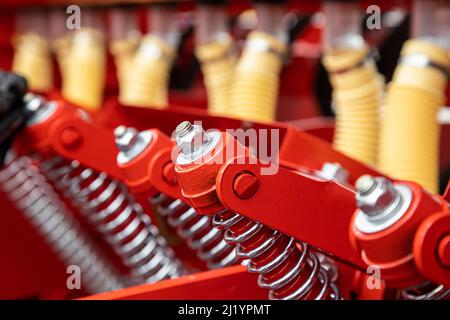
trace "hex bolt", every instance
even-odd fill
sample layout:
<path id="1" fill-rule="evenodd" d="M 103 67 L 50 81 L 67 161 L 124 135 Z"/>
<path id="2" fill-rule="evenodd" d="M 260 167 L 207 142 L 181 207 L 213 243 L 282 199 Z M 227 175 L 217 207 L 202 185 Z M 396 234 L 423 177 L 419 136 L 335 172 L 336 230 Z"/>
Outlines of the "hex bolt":
<path id="1" fill-rule="evenodd" d="M 188 121 L 183 121 L 177 126 L 175 131 L 176 137 L 176 143 L 180 150 L 183 155 L 190 155 L 192 154 L 201 148 L 209 141 L 207 136 L 203 128 L 199 125 L 193 125 Z"/>
<path id="2" fill-rule="evenodd" d="M 439 260 L 442 265 L 447 268 L 450 268 L 450 234 L 443 237 L 438 246 L 438 254 Z"/>
<path id="3" fill-rule="evenodd" d="M 139 138 L 139 133 L 136 129 L 132 128 L 128 128 L 124 126 L 118 126 L 114 131 L 115 141 L 119 151 L 126 153 L 130 151 L 137 143 Z"/>
<path id="4" fill-rule="evenodd" d="M 398 191 L 394 187 L 391 181 L 382 177 L 375 178 L 369 175 L 363 175 L 356 181 L 355 186 L 357 191 L 356 198 L 358 208 L 370 218 L 375 220 L 379 217 L 385 216 L 389 214 L 394 213 L 401 201 L 401 197 Z"/>
<path id="5" fill-rule="evenodd" d="M 115 142 L 118 149 L 119 149 L 118 162 L 121 163 L 125 163 L 131 161 L 143 152 L 151 142 L 152 138 L 152 134 L 148 131 L 140 132 L 134 128 L 128 128 L 124 126 L 118 126 L 114 131 Z"/>
<path id="6" fill-rule="evenodd" d="M 66 128 L 61 132 L 60 137 L 60 141 L 61 145 L 65 148 L 72 149 L 76 148 L 80 146 L 83 140 L 83 138 L 81 134 L 78 130 L 78 129 L 71 127 L 67 128 Z"/>
<path id="7" fill-rule="evenodd" d="M 240 173 L 235 179 L 233 183 L 233 190 L 236 196 L 240 199 L 245 200 L 249 199 L 255 195 L 259 188 L 260 184 L 258 178 L 252 174 L 248 173 Z"/>
<path id="8" fill-rule="evenodd" d="M 178 137 L 182 137 L 184 136 L 192 130 L 192 124 L 188 121 L 183 121 L 177 126 L 175 130 L 176 134 Z"/>

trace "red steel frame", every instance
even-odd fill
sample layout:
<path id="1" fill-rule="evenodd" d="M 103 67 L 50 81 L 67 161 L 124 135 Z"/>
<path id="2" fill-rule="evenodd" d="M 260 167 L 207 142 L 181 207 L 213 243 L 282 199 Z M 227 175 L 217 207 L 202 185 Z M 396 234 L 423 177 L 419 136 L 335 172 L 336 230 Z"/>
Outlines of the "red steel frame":
<path id="1" fill-rule="evenodd" d="M 319 169 L 326 162 L 338 162 L 349 171 L 349 184 L 353 184 L 356 179 L 363 174 L 382 176 L 379 172 L 337 152 L 326 142 L 286 124 L 245 123 L 246 127 L 276 129 L 281 132 L 280 167 L 276 175 L 260 176 L 261 163 L 249 164 L 249 159 L 242 161 L 231 159 L 219 168 L 215 188 L 222 204 L 232 210 L 319 248 L 345 265 L 352 267 L 350 274 L 357 278 L 360 271 L 366 270 L 367 260 L 362 259 L 359 251 L 363 249 L 353 235 L 352 218 L 356 209 L 353 189 L 347 185 L 312 177 L 311 173 Z M 116 164 L 117 149 L 115 145 L 111 126 L 117 121 L 126 125 L 130 123 L 145 125 L 120 116 L 121 107 L 113 103 L 99 116 L 98 121 L 109 126 L 84 121 L 77 110 L 60 102 L 63 107 L 43 129 L 26 132 L 21 148 L 41 152 L 60 155 L 70 160 L 78 160 L 81 164 L 107 173 L 112 177 L 123 181 L 133 188 L 140 189 Z M 414 240 L 413 255 L 416 262 L 410 262 L 408 268 L 414 265 L 415 274 L 440 283 L 448 284 L 450 272 L 440 260 L 448 258 L 434 255 L 437 249 L 439 254 L 447 254 L 447 247 L 436 249 L 440 240 L 450 233 L 448 202 L 434 195 L 434 199 L 415 184 L 410 185 L 417 195 L 417 205 L 412 206 L 410 219 L 413 223 L 413 231 L 409 230 L 408 239 Z M 174 167 L 165 168 L 171 156 L 171 143 L 155 145 L 155 154 L 148 162 L 148 166 L 139 165 L 131 177 L 146 179 L 158 190 L 189 202 L 168 177 L 174 177 Z M 196 275 L 138 288 L 119 293 L 117 297 L 129 298 L 137 294 L 142 297 L 165 296 L 180 300 L 192 285 L 208 287 L 223 280 L 222 270 L 215 276 L 215 271 L 210 271 L 205 274 Z M 181 119 L 201 119 L 205 127 L 240 128 L 243 122 L 232 119 L 221 119 L 196 112 L 190 114 L 172 109 L 168 112 L 147 109 L 138 111 L 147 113 L 146 119 L 159 118 L 149 116 L 157 113 L 170 117 L 176 114 Z M 258 180 L 258 190 L 243 200 L 236 196 L 235 180 L 242 173 L 250 174 Z M 194 177 L 190 183 L 195 189 L 205 184 Z M 401 276 L 402 271 L 395 270 L 391 283 Z M 155 141 L 159 141 L 158 135 L 165 135 L 154 129 Z M 237 268 L 236 277 L 246 277 Z M 124 114 L 132 115 L 133 107 Z M 97 151 L 100 144 L 102 148 L 101 156 Z M 345 290 L 354 290 L 353 285 Z M 108 298 L 108 293 L 99 297 Z"/>
<path id="2" fill-rule="evenodd" d="M 96 121 L 104 126 L 88 125 L 79 119 L 67 117 L 58 122 L 53 129 L 50 144 L 53 151 L 70 159 L 75 159 L 88 166 L 105 172 L 118 179 L 126 181 L 121 170 L 115 164 L 116 149 L 111 128 L 121 124 L 135 127 L 141 130 L 154 127 L 169 135 L 178 123 L 184 120 L 201 120 L 205 128 L 226 129 L 248 127 L 280 130 L 281 147 L 280 156 L 280 173 L 276 176 L 258 177 L 261 185 L 269 185 L 280 187 L 277 193 L 284 196 L 267 202 L 270 194 L 262 188 L 250 199 L 242 201 L 234 194 L 232 186 L 236 174 L 244 169 L 256 173 L 258 167 L 229 164 L 222 168 L 217 185 L 217 191 L 221 201 L 225 206 L 251 218 L 257 220 L 322 249 L 344 263 L 364 270 L 365 266 L 350 240 L 349 228 L 354 210 L 353 192 L 351 188 L 333 182 L 316 180 L 302 174 L 298 170 L 318 170 L 324 162 L 338 162 L 350 172 L 350 183 L 364 173 L 382 175 L 376 171 L 333 150 L 327 143 L 315 136 L 332 138 L 332 128 L 325 123 L 305 130 L 313 135 L 297 130 L 294 125 L 283 123 L 264 124 L 244 122 L 228 118 L 208 116 L 202 109 L 172 106 L 167 110 L 144 109 L 120 106 L 114 98 L 110 98 L 101 113 L 96 116 Z M 267 293 L 257 287 L 255 277 L 247 273 L 243 267 L 237 266 L 221 270 L 209 271 L 152 285 L 145 285 L 92 297 L 100 299 L 187 299 L 243 299 L 247 298 L 264 299 Z M 428 279 L 447 284 L 450 278 L 448 268 L 443 266 L 436 258 L 447 251 L 439 247 L 436 255 L 435 243 L 449 233 L 448 213 L 444 210 L 426 218 L 418 228 L 414 242 L 415 262 L 422 274 L 426 274 Z M 45 268 L 36 266 L 33 271 L 27 267 L 15 270 L 4 268 L 5 273 L 20 275 L 3 287 L 13 297 L 15 289 L 18 294 L 33 297 L 43 286 L 43 281 L 36 281 L 37 277 L 45 273 Z M 384 290 L 367 292 L 358 286 L 364 281 L 363 274 L 353 270 L 342 275 L 346 283 L 356 282 L 345 291 L 355 290 L 360 293 L 359 298 L 380 298 L 388 294 Z M 39 243 L 31 231 L 27 231 L 23 239 L 29 248 L 23 248 L 29 255 L 38 257 L 42 252 L 49 257 L 49 269 L 63 270 L 43 245 L 36 251 L 30 248 Z M 450 141 L 450 126 L 444 126 L 442 131 L 443 139 L 442 165 L 450 163 L 450 154 L 445 142 Z M 58 1 L 22 0 L 1 3 L 4 6 L 54 4 Z M 293 1 L 293 8 L 311 12 L 318 9 L 316 1 L 305 2 L 297 8 L 298 2 Z M 23 265 L 25 260 L 16 252 L 10 250 L 9 257 L 16 257 L 10 261 L 12 265 Z M 44 298 L 67 297 L 68 293 L 61 290 L 42 294 Z M 54 275 L 48 275 L 47 288 L 58 287 Z M 0 42 L 9 41 L 9 36 L 12 31 L 10 20 L 6 34 L 1 35 Z M 300 201 L 293 185 L 304 193 L 306 199 L 315 199 L 315 201 Z M 10 205 L 2 201 L 2 211 L 16 212 Z M 208 290 L 212 285 L 224 289 L 210 295 Z M 232 10 L 240 11 L 249 4 L 241 5 L 234 3 Z M 2 62 L 6 67 L 10 58 L 1 51 L 0 58 L 6 57 Z M 403 4 L 410 1 L 380 1 L 389 4 Z M 310 212 L 309 216 L 292 214 L 300 210 Z M 443 199 L 450 201 L 450 184 Z M 327 241 L 322 234 L 333 236 L 333 241 Z M 103 152 L 98 152 L 98 146 L 101 142 Z M 339 213 L 339 219 L 332 218 L 334 213 Z M 64 271 L 57 275 L 64 280 Z M 272 215 L 262 214 L 265 212 L 277 212 Z M 20 278 L 24 280 L 22 284 L 15 282 Z M 163 181 L 156 188 L 163 189 Z M 301 219 L 294 224 L 292 218 Z M 179 192 L 172 189 L 173 196 Z"/>

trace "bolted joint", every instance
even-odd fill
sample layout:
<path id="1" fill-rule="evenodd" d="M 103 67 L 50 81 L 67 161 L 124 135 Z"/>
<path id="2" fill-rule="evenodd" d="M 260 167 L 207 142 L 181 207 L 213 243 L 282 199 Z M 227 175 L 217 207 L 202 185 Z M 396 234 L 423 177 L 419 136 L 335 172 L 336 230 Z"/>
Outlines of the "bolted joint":
<path id="1" fill-rule="evenodd" d="M 240 173 L 235 179 L 233 183 L 233 190 L 235 194 L 239 199 L 246 200 L 251 198 L 255 195 L 258 190 L 260 185 L 259 181 L 257 177 L 250 173 Z"/>
<path id="2" fill-rule="evenodd" d="M 122 164 L 131 161 L 143 152 L 151 142 L 152 138 L 151 132 L 148 131 L 140 132 L 134 128 L 128 128 L 124 126 L 119 126 L 114 130 L 115 142 L 117 147 L 119 151 L 118 162 Z"/>
<path id="3" fill-rule="evenodd" d="M 364 175 L 357 180 L 355 185 L 357 190 L 356 199 L 358 208 L 371 219 L 375 220 L 381 217 L 383 217 L 395 211 L 401 203 L 401 197 L 398 191 L 394 187 L 391 181 L 382 177 L 375 178 L 368 175 Z"/>
<path id="4" fill-rule="evenodd" d="M 128 128 L 124 126 L 119 126 L 115 129 L 114 134 L 115 138 L 115 142 L 120 152 L 128 152 L 138 143 L 139 137 L 139 133 L 136 129 L 132 128 Z"/>
<path id="5" fill-rule="evenodd" d="M 176 142 L 182 154 L 187 155 L 193 154 L 197 151 L 209 141 L 208 137 L 203 129 L 200 125 L 192 125 L 189 121 L 184 121 L 178 125 L 175 132 L 176 134 Z"/>
<path id="6" fill-rule="evenodd" d="M 61 145 L 65 148 L 69 149 L 73 149 L 77 148 L 81 145 L 83 141 L 83 137 L 82 135 L 77 128 L 70 127 L 63 130 L 60 135 L 60 139 Z"/>

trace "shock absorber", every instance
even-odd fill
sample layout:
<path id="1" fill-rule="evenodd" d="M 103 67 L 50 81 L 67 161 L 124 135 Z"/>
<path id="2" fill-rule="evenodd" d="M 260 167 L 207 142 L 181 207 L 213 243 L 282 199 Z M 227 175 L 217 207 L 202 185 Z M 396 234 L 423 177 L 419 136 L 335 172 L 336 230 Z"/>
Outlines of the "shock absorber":
<path id="1" fill-rule="evenodd" d="M 356 197 L 358 209 L 353 217 L 352 228 L 352 235 L 362 253 L 362 258 L 367 265 L 373 265 L 379 267 L 381 276 L 388 286 L 400 289 L 401 298 L 411 300 L 443 299 L 450 296 L 450 290 L 443 285 L 431 283 L 421 272 L 423 263 L 430 263 L 430 261 L 423 262 L 416 253 L 426 246 L 425 250 L 432 253 L 426 260 L 435 260 L 439 255 L 439 244 L 436 249 L 429 246 L 421 235 L 426 231 L 433 230 L 433 226 L 425 223 L 426 230 L 422 228 L 423 223 L 434 214 L 442 212 L 446 220 L 440 225 L 447 226 L 447 233 L 450 219 L 448 212 L 448 203 L 443 199 L 425 192 L 420 186 L 412 182 L 401 182 L 393 183 L 385 178 L 380 177 L 362 176 L 357 180 L 356 185 L 357 192 Z M 432 272 L 437 274 L 440 268 L 446 268 L 443 261 L 437 263 Z M 445 241 L 445 230 L 444 236 L 436 235 L 437 243 L 441 237 Z M 419 236 L 419 240 L 415 239 Z"/>
<path id="2" fill-rule="evenodd" d="M 236 55 L 233 49 L 233 40 L 229 33 L 226 8 L 225 7 L 226 1 L 208 0 L 210 1 L 202 1 L 196 9 L 197 26 L 196 27 L 196 46 L 195 53 L 201 65 L 208 99 L 208 111 L 213 114 L 226 115 L 232 115 L 231 108 L 231 93 L 234 77 L 234 72 L 236 60 Z"/>
<path id="3" fill-rule="evenodd" d="M 395 177 L 420 183 L 429 191 L 434 193 L 438 192 L 439 178 L 439 156 L 440 126 L 437 120 L 438 111 L 445 103 L 445 91 L 448 83 L 450 62 L 449 58 L 450 38 L 448 31 L 450 27 L 450 5 L 448 1 L 430 1 L 414 0 L 412 22 L 414 39 L 408 40 L 403 46 L 400 59 L 387 93 L 386 110 L 382 124 L 379 165 L 381 170 Z"/>
<path id="4" fill-rule="evenodd" d="M 122 263 L 130 269 L 131 276 L 133 283 L 153 282 L 168 278 L 176 277 L 183 273 L 182 265 L 174 256 L 173 252 L 167 245 L 165 240 L 159 233 L 158 229 L 131 196 L 123 185 L 109 177 L 106 173 L 96 171 L 86 167 L 75 161 L 71 162 L 61 157 L 55 156 L 46 144 L 45 137 L 49 135 L 53 123 L 64 114 L 63 106 L 49 103 L 41 100 L 39 108 L 24 132 L 24 140 L 38 145 L 37 152 L 41 151 L 42 162 L 41 166 L 45 174 L 54 184 L 56 188 L 60 189 L 85 216 L 94 227 L 105 239 L 121 259 Z"/>
<path id="5" fill-rule="evenodd" d="M 82 272 L 82 278 L 83 284 L 90 293 L 99 293 L 122 288 L 125 284 L 123 280 L 103 257 L 85 233 L 80 228 L 59 196 L 48 183 L 37 167 L 32 165 L 32 160 L 24 156 L 17 157 L 13 152 L 9 152 L 6 161 L 6 167 L 0 171 L 0 186 L 10 199 L 23 213 L 25 217 L 41 235 L 65 265 L 78 265 Z"/>
<path id="6" fill-rule="evenodd" d="M 110 37 L 111 39 L 109 48 L 114 60 L 117 71 L 117 76 L 119 83 L 119 90 L 122 90 L 126 87 L 127 75 L 130 72 L 129 69 L 132 63 L 133 57 L 138 46 L 141 36 L 138 24 L 137 10 L 133 7 L 115 7 L 110 9 L 110 30 Z M 123 93 L 118 93 L 120 97 Z"/>
<path id="7" fill-rule="evenodd" d="M 171 161 L 171 156 L 173 145 L 172 141 L 160 131 L 155 129 L 139 132 L 135 129 L 120 126 L 115 129 L 116 144 L 119 150 L 117 161 L 119 167 L 123 170 L 128 186 L 137 193 L 143 193 L 150 198 L 150 202 L 157 206 L 159 214 L 166 218 L 169 225 L 176 228 L 178 235 L 187 241 L 188 246 L 197 252 L 198 257 L 207 263 L 208 267 L 212 269 L 231 265 L 237 262 L 234 247 L 227 244 L 223 239 L 223 231 L 213 227 L 211 217 L 198 215 L 195 210 L 183 201 L 175 176 L 174 167 Z"/>
<path id="8" fill-rule="evenodd" d="M 227 133 L 213 132 L 205 133 L 201 126 L 193 125 L 186 121 L 177 126 L 176 133 L 176 139 L 180 152 L 176 160 L 175 168 L 183 195 L 199 214 L 213 216 L 213 222 L 215 226 L 225 231 L 225 240 L 236 247 L 238 257 L 249 260 L 248 271 L 259 274 L 258 283 L 260 287 L 269 289 L 269 299 L 339 299 L 339 293 L 335 284 L 331 282 L 328 272 L 322 267 L 316 254 L 312 252 L 309 245 L 302 242 L 298 243 L 295 239 L 226 209 L 219 200 L 216 191 L 216 177 L 223 164 L 232 159 L 229 155 L 248 155 L 248 150 Z"/>
<path id="9" fill-rule="evenodd" d="M 84 8 L 82 16 L 83 28 L 76 30 L 71 37 L 67 57 L 61 61 L 63 70 L 62 93 L 65 99 L 84 108 L 95 111 L 101 107 L 103 102 L 103 93 L 106 76 L 106 57 L 105 42 L 102 21 L 99 9 L 89 8 Z"/>
<path id="10" fill-rule="evenodd" d="M 150 33 L 143 37 L 135 53 L 132 57 L 125 75 L 120 84 L 122 87 L 120 91 L 119 100 L 122 104 L 143 107 L 149 107 L 161 109 L 167 107 L 168 103 L 168 91 L 170 70 L 173 62 L 176 56 L 176 49 L 179 39 L 179 34 L 176 23 L 176 11 L 171 4 L 152 4 L 149 10 L 150 22 Z"/>
<path id="11" fill-rule="evenodd" d="M 259 25 L 258 30 L 252 31 L 247 38 L 245 46 L 236 67 L 235 74 L 235 79 L 232 91 L 232 102 L 233 114 L 238 118 L 251 121 L 271 121 L 275 120 L 279 86 L 279 75 L 281 70 L 288 50 L 287 45 L 287 31 L 282 22 L 285 11 L 284 4 L 279 4 L 285 1 L 277 1 L 272 4 L 264 3 L 266 1 L 261 1 L 262 3 L 256 3 L 256 9 L 258 16 L 258 21 Z"/>
<path id="12" fill-rule="evenodd" d="M 364 163 L 372 165 L 376 164 L 379 126 L 379 112 L 382 101 L 382 96 L 384 85 L 384 79 L 377 71 L 374 59 L 370 55 L 370 51 L 361 34 L 361 14 L 358 1 L 353 3 L 330 1 L 323 4 L 326 18 L 326 27 L 324 31 L 324 52 L 323 63 L 329 74 L 333 89 L 333 100 L 336 106 L 336 129 L 333 144 L 336 149 Z"/>
<path id="13" fill-rule="evenodd" d="M 45 93 L 49 91 L 53 88 L 53 70 L 50 43 L 47 37 L 48 32 L 47 15 L 45 11 L 39 10 L 20 11 L 17 16 L 17 28 L 19 33 L 15 37 L 14 45 L 15 49 L 12 70 L 17 73 L 27 78 L 30 89 L 39 92 Z"/>

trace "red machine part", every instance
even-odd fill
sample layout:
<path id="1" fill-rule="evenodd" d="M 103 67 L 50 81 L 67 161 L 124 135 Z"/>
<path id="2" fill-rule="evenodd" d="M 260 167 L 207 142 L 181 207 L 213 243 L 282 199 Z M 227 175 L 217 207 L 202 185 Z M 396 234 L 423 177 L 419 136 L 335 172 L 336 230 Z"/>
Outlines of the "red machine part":
<path id="1" fill-rule="evenodd" d="M 259 274 L 258 281 L 259 285 L 270 290 L 268 295 L 272 299 L 337 299 L 339 295 L 337 290 L 320 270 L 319 261 L 308 263 L 307 259 L 317 260 L 316 256 L 311 256 L 308 245 L 300 243 L 301 249 L 297 247 L 293 239 L 274 230 L 245 218 L 225 209 L 218 198 L 216 190 L 216 177 L 223 163 L 228 161 L 231 154 L 245 155 L 249 153 L 248 149 L 241 145 L 228 133 L 222 133 L 217 147 L 202 156 L 202 161 L 197 161 L 187 164 L 177 164 L 175 168 L 182 188 L 182 192 L 192 206 L 197 209 L 200 214 L 214 215 L 214 222 L 219 228 L 226 229 L 225 238 L 230 243 L 236 243 L 238 256 L 249 259 L 248 269 Z M 247 186 L 252 185 L 251 181 Z"/>
<path id="2" fill-rule="evenodd" d="M 450 230 L 450 215 L 448 211 L 448 202 L 437 196 L 432 195 L 423 190 L 419 185 L 411 182 L 397 182 L 396 184 L 406 185 L 412 192 L 412 201 L 404 215 L 397 222 L 385 229 L 374 233 L 365 233 L 357 229 L 354 222 L 351 223 L 352 229 L 352 234 L 364 261 L 369 265 L 379 266 L 383 278 L 390 287 L 405 288 L 430 280 L 448 287 L 450 283 L 450 270 L 445 264 L 448 252 L 446 237 Z"/>
<path id="3" fill-rule="evenodd" d="M 280 158 L 280 163 L 286 166 L 280 167 L 276 176 L 258 176 L 261 164 L 249 165 L 235 165 L 243 162 L 229 161 L 226 165 L 204 166 L 205 170 L 198 168 L 192 170 L 188 179 L 182 182 L 183 187 L 190 184 L 193 189 L 210 187 L 208 191 L 199 197 L 183 194 L 190 203 L 204 212 L 203 207 L 212 205 L 205 212 L 213 212 L 220 208 L 223 204 L 230 209 L 324 250 L 335 258 L 363 269 L 365 264 L 361 263 L 356 251 L 352 250 L 345 232 L 340 232 L 350 225 L 349 218 L 354 209 L 354 192 L 347 187 L 331 181 L 323 181 L 298 172 L 294 172 L 285 167 L 307 170 L 318 169 L 325 160 L 335 159 L 351 170 L 350 181 L 354 181 L 362 173 L 380 174 L 332 150 L 328 144 L 288 126 L 282 126 L 280 130 L 284 130 Z M 47 150 L 51 155 L 55 151 L 61 155 L 78 160 L 82 163 L 98 170 L 105 171 L 117 178 L 126 181 L 128 185 L 137 191 L 154 187 L 154 192 L 162 191 L 176 198 L 182 198 L 174 178 L 174 166 L 170 162 L 173 143 L 158 130 L 151 130 L 155 138 L 150 149 L 132 162 L 129 167 L 119 168 L 115 165 L 115 157 L 117 153 L 113 138 L 112 131 L 85 121 L 80 118 L 81 113 L 75 108 L 64 106 L 55 113 L 51 129 L 43 127 L 35 126 L 36 130 L 25 142 L 28 147 L 35 145 L 31 149 L 41 152 Z M 421 253 L 436 252 L 441 261 L 435 263 L 419 262 L 434 260 L 429 258 L 416 258 L 423 274 L 437 282 L 437 276 L 429 277 L 430 269 L 437 265 L 447 267 L 446 263 L 448 248 L 448 240 L 445 235 L 437 245 L 435 240 L 430 243 L 430 231 L 435 224 L 430 222 L 423 229 L 420 248 L 426 243 L 437 249 L 427 250 L 420 250 Z M 301 214 L 299 223 L 292 223 L 292 218 L 298 217 L 289 213 L 299 211 L 311 213 L 310 218 L 306 224 L 307 215 Z M 319 199 L 315 202 L 309 201 L 286 201 L 286 199 L 298 199 L 299 191 L 309 199 Z M 298 155 L 305 150 L 315 150 L 314 157 L 303 157 Z M 100 143 L 104 149 L 99 159 L 92 156 Z M 275 194 L 283 195 L 283 201 L 265 201 Z M 327 245 L 322 237 L 318 237 L 325 232 L 333 236 Z M 261 185 L 270 187 L 270 197 L 262 191 Z M 332 213 L 340 212 L 340 219 L 333 219 Z M 214 119 L 204 115 L 205 124 Z M 52 135 L 44 134 L 45 130 L 51 131 Z M 281 189 L 274 193 L 273 186 Z M 177 117 L 184 117 L 183 112 Z M 337 204 L 332 202 L 338 198 Z"/>
<path id="4" fill-rule="evenodd" d="M 111 300 L 128 300 L 132 299 L 145 300 L 170 300 L 174 299 L 179 300 L 246 300 L 251 299 L 260 300 L 264 300 L 268 297 L 266 291 L 258 287 L 256 279 L 256 275 L 248 273 L 243 265 L 231 267 L 199 273 L 194 276 L 181 277 L 176 279 L 166 280 L 154 284 L 137 286 L 113 292 L 96 295 L 87 297 L 86 299 Z"/>
<path id="5" fill-rule="evenodd" d="M 237 157 L 224 164 L 218 173 L 216 183 L 217 193 L 223 205 L 233 211 L 239 213 L 289 235 L 299 240 L 304 241 L 326 252 L 334 257 L 362 270 L 366 270 L 366 266 L 361 260 L 359 253 L 355 251 L 350 241 L 348 229 L 354 211 L 356 207 L 354 190 L 333 180 L 326 180 L 304 173 L 291 171 L 280 166 L 275 175 L 263 175 L 261 169 L 264 165 L 251 163 L 249 158 Z M 239 197 L 244 188 L 247 197 Z"/>
<path id="6" fill-rule="evenodd" d="M 150 144 L 141 154 L 131 161 L 124 164 L 117 164 L 123 173 L 125 182 L 132 192 L 137 193 L 145 192 L 148 197 L 154 196 L 161 192 L 169 195 L 174 198 L 181 198 L 181 193 L 174 174 L 173 165 L 171 159 L 173 143 L 168 137 L 157 129 L 150 129 L 152 140 Z"/>

